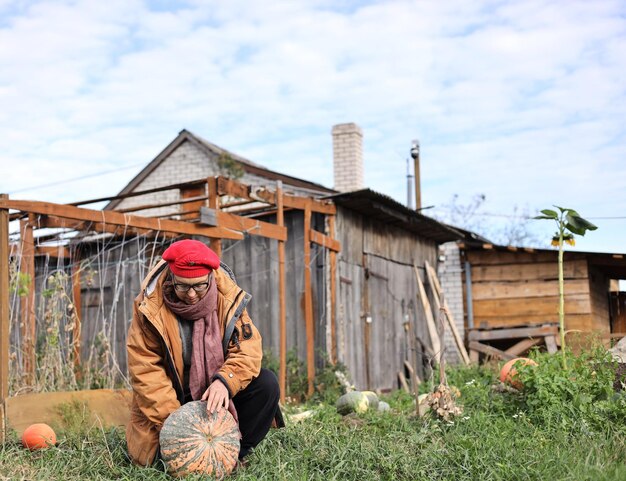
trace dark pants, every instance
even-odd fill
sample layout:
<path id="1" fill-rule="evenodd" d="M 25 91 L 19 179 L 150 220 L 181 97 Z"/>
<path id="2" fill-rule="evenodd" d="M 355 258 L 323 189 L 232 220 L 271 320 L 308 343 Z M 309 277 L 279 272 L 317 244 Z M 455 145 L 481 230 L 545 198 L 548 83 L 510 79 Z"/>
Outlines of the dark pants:
<path id="1" fill-rule="evenodd" d="M 247 454 L 263 440 L 272 425 L 275 418 L 278 426 L 284 425 L 278 405 L 280 394 L 279 386 L 276 376 L 272 371 L 262 368 L 258 376 L 248 386 L 233 397 L 233 402 L 236 408 L 239 420 L 239 427 L 242 435 L 239 459 L 243 459 Z"/>

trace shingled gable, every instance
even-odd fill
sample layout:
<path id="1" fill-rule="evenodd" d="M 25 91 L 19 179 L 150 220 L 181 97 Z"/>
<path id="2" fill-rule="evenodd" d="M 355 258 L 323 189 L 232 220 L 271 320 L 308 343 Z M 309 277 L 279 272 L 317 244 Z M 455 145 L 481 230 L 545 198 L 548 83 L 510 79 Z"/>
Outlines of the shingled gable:
<path id="1" fill-rule="evenodd" d="M 218 146 L 188 131 L 184 128 L 173 141 L 162 151 L 119 192 L 119 196 L 134 192 L 179 146 L 188 141 L 207 154 L 207 158 L 216 157 L 222 154 L 226 154 L 243 168 L 244 172 L 267 180 L 269 185 L 279 180 L 287 186 L 291 186 L 310 191 L 311 195 L 318 196 L 331 194 L 337 192 L 319 184 L 273 171 Z M 104 209 L 113 211 L 124 199 L 117 199 L 110 202 Z M 188 181 L 200 180 L 195 178 Z"/>

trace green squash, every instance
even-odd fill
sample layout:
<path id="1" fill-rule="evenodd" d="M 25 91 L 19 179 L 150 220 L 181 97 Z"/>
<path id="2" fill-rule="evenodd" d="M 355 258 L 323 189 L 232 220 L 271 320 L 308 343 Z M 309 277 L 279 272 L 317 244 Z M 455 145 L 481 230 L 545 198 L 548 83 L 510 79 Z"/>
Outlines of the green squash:
<path id="1" fill-rule="evenodd" d="M 368 398 L 369 404 L 369 408 L 374 410 L 378 408 L 379 403 L 379 399 L 376 393 L 371 391 L 362 391 L 363 394 Z"/>
<path id="2" fill-rule="evenodd" d="M 377 409 L 379 401 L 377 395 L 370 391 L 360 392 L 362 391 L 353 391 L 345 394 L 338 399 L 336 403 L 337 412 L 342 415 L 353 413 L 361 413 L 365 412 L 369 409 Z"/>

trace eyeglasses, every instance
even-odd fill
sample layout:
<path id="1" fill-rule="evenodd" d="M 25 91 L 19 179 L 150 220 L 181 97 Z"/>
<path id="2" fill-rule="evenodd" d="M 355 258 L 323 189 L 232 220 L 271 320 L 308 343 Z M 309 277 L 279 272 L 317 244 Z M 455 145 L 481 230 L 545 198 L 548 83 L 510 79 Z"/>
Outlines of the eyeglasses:
<path id="1" fill-rule="evenodd" d="M 177 283 L 174 281 L 172 281 L 175 290 L 180 293 L 184 293 L 188 294 L 192 288 L 196 293 L 202 293 L 208 289 L 211 281 L 211 277 L 209 277 L 208 281 L 200 283 L 193 284 Z"/>

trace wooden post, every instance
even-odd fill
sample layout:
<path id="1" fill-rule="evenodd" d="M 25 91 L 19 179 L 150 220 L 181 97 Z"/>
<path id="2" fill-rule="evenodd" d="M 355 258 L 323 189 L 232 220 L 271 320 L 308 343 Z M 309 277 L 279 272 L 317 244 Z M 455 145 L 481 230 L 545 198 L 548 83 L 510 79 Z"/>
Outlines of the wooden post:
<path id="1" fill-rule="evenodd" d="M 314 363 L 314 335 L 313 312 L 311 286 L 311 269 L 310 265 L 311 259 L 311 243 L 310 239 L 311 219 L 311 209 L 310 204 L 306 204 L 304 212 L 304 297 L 305 319 L 307 346 L 307 372 L 308 386 L 307 395 L 312 396 L 314 389 L 315 366 Z"/>
<path id="2" fill-rule="evenodd" d="M 469 365 L 470 359 L 459 332 L 454 321 L 454 319 L 449 309 L 447 302 L 443 297 L 443 293 L 437 276 L 432 266 L 425 260 L 425 267 L 428 279 L 433 291 L 436 308 L 439 310 L 443 310 L 444 314 L 454 338 L 458 350 L 464 363 Z M 440 296 L 443 300 L 443 305 L 440 301 Z"/>
<path id="3" fill-rule="evenodd" d="M 433 316 L 429 300 L 427 298 L 424 286 L 419 274 L 417 266 L 414 264 L 414 269 L 418 290 L 418 297 L 425 313 L 429 335 L 431 340 L 434 357 L 435 362 L 439 362 L 441 355 L 441 344 Z"/>
<path id="4" fill-rule="evenodd" d="M 337 257 L 337 253 L 333 250 L 329 250 L 330 266 L 330 305 L 331 339 L 330 360 L 333 365 L 337 362 L 336 322 L 336 297 L 337 299 L 336 291 L 337 263 L 336 261 Z M 328 223 L 329 230 L 328 234 L 331 238 L 335 238 L 335 215 L 329 215 L 329 225 Z"/>
<path id="5" fill-rule="evenodd" d="M 208 207 L 217 210 L 220 208 L 219 202 L 218 185 L 218 181 L 217 177 L 210 177 L 207 179 L 208 201 Z M 221 258 L 222 243 L 220 238 L 212 238 L 210 241 L 210 246 L 215 253 Z"/>
<path id="6" fill-rule="evenodd" d="M 286 359 L 287 355 L 286 322 L 286 290 L 285 267 L 285 241 L 278 240 L 279 296 L 279 372 L 280 402 L 284 404 L 286 393 Z M 284 228 L 284 213 L 283 198 L 282 181 L 278 181 L 276 193 L 277 209 L 277 225 Z"/>
<path id="7" fill-rule="evenodd" d="M 36 365 L 35 352 L 36 327 L 35 316 L 35 270 L 33 226 L 34 217 L 31 213 L 28 219 L 21 219 L 20 224 L 21 248 L 20 275 L 19 286 L 24 294 L 20 296 L 20 310 L 21 332 L 23 363 L 23 371 L 27 385 L 32 385 L 34 381 Z"/>
<path id="8" fill-rule="evenodd" d="M 4 444 L 5 438 L 5 401 L 8 397 L 9 375 L 9 329 L 10 325 L 9 310 L 9 215 L 7 209 L 0 209 L 0 412 L 0 438 Z M 0 194 L 0 199 L 8 199 L 8 194 Z"/>

